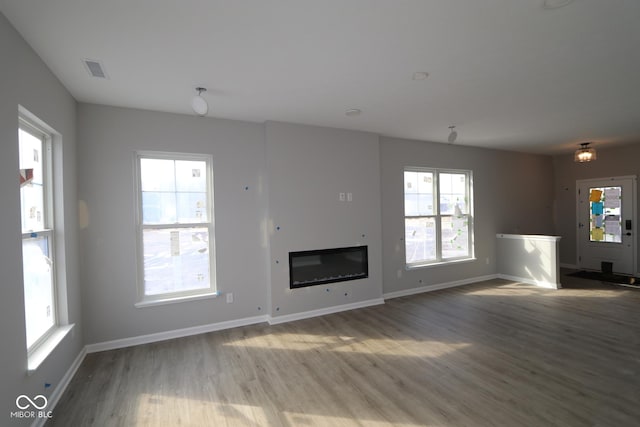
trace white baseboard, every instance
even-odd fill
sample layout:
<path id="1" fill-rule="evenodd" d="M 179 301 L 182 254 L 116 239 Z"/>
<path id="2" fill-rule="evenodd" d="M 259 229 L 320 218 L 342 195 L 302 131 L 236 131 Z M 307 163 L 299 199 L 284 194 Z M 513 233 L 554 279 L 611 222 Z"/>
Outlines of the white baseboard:
<path id="1" fill-rule="evenodd" d="M 559 263 L 559 267 L 562 268 L 577 270 L 581 268 L 578 265 L 565 263 Z"/>
<path id="2" fill-rule="evenodd" d="M 82 363 L 87 353 L 86 348 L 84 346 L 69 368 L 56 386 L 47 400 L 47 404 L 46 411 L 54 411 L 55 407 Z M 30 427 L 43 427 L 47 419 L 47 418 L 36 418 Z"/>
<path id="3" fill-rule="evenodd" d="M 364 301 L 325 308 L 303 312 L 273 317 L 269 316 L 267 322 L 272 325 L 320 316 L 345 311 L 377 305 L 384 304 L 384 299 L 380 298 L 373 299 Z"/>
<path id="4" fill-rule="evenodd" d="M 100 343 L 90 344 L 86 345 L 86 352 L 91 353 L 122 348 L 161 341 L 189 336 L 249 325 L 267 322 L 267 316 L 256 316 L 245 318 L 186 328 L 145 335 L 109 341 Z"/>
<path id="5" fill-rule="evenodd" d="M 495 279 L 499 277 L 496 273 L 491 275 L 481 276 L 449 282 L 425 286 L 387 293 L 383 294 L 383 298 L 386 300 L 401 297 L 408 296 L 421 293 L 428 292 L 465 285 L 478 282 Z"/>
<path id="6" fill-rule="evenodd" d="M 498 274 L 498 278 L 528 284 L 544 288 L 553 289 L 561 289 L 562 287 L 560 283 L 546 282 L 548 281 L 541 281 L 529 278 L 518 277 L 509 275 L 502 274 Z"/>

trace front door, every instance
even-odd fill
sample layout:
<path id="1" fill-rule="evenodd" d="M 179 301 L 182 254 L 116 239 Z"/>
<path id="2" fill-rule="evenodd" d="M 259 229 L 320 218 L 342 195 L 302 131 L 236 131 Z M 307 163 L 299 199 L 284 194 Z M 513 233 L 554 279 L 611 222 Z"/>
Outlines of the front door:
<path id="1" fill-rule="evenodd" d="M 580 268 L 591 270 L 600 270 L 610 265 L 615 273 L 634 275 L 636 271 L 635 250 L 635 229 L 637 225 L 635 218 L 635 199 L 636 176 L 631 176 L 600 179 L 581 180 L 577 181 L 578 237 L 578 263 Z"/>

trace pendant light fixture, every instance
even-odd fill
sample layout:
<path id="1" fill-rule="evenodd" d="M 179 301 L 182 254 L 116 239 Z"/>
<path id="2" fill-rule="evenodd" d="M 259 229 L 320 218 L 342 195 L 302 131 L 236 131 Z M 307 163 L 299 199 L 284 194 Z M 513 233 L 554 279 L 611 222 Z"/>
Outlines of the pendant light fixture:
<path id="1" fill-rule="evenodd" d="M 203 87 L 196 87 L 197 95 L 194 96 L 191 102 L 192 109 L 197 115 L 201 116 L 205 116 L 208 111 L 208 104 L 206 100 L 202 96 L 202 92 L 206 92 L 208 90 Z"/>
<path id="2" fill-rule="evenodd" d="M 588 162 L 596 160 L 597 156 L 595 148 L 589 148 L 590 142 L 585 142 L 580 144 L 581 148 L 577 149 L 574 154 L 574 161 L 581 163 Z"/>
<path id="3" fill-rule="evenodd" d="M 455 131 L 456 126 L 452 125 L 453 126 L 449 126 L 450 134 L 449 132 L 448 141 L 451 144 L 455 142 L 457 138 L 458 134 L 456 130 Z"/>

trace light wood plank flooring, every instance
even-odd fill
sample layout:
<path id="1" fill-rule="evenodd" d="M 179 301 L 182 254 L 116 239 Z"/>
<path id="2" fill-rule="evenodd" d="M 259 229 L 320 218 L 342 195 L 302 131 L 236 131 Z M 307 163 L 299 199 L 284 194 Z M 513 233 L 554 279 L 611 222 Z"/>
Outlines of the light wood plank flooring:
<path id="1" fill-rule="evenodd" d="M 556 291 L 498 280 L 387 301 L 384 305 L 273 326 L 259 325 L 88 355 L 61 399 L 48 426 L 391 426 L 640 426 L 640 291 L 563 277 L 566 288 Z"/>

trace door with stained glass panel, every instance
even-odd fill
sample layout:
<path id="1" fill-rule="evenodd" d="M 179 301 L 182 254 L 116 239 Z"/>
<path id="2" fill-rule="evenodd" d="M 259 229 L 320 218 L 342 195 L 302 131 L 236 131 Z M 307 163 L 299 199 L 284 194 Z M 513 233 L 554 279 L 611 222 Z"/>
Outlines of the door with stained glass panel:
<path id="1" fill-rule="evenodd" d="M 600 270 L 611 262 L 612 272 L 631 275 L 636 273 L 635 249 L 636 245 L 635 195 L 636 176 L 577 181 L 578 235 L 578 262 L 580 268 L 592 270 Z"/>

